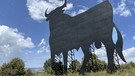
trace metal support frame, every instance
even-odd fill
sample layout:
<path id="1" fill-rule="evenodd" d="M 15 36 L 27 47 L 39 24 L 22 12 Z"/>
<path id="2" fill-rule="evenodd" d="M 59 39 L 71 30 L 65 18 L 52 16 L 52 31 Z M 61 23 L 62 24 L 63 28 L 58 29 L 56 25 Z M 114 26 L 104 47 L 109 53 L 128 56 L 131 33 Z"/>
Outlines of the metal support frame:
<path id="1" fill-rule="evenodd" d="M 68 65 L 71 64 L 72 61 L 76 60 L 75 59 L 75 49 L 74 49 L 68 52 Z M 74 61 L 73 63 L 72 68 L 73 71 L 75 66 L 75 65 Z"/>
<path id="2" fill-rule="evenodd" d="M 120 58 L 118 56 L 118 52 L 117 54 L 116 50 L 114 50 L 114 54 L 113 57 L 114 55 L 114 60 L 115 68 L 120 68 L 120 61 L 119 63 Z M 93 48 L 95 48 L 94 44 L 91 44 L 89 50 L 91 55 L 92 53 L 92 55 L 95 54 L 95 49 Z M 95 63 L 96 65 L 96 61 L 94 57 L 93 56 L 89 59 L 93 62 L 91 63 Z M 104 47 L 103 45 L 102 47 Z"/>
<path id="3" fill-rule="evenodd" d="M 93 66 L 96 65 L 96 58 L 94 57 L 95 53 L 95 48 L 94 43 L 90 45 L 89 51 L 91 55 L 90 60 L 91 61 Z"/>
<path id="4" fill-rule="evenodd" d="M 75 58 L 75 52 L 74 54 L 75 50 L 72 50 L 68 52 L 68 62 L 72 62 Z"/>
<path id="5" fill-rule="evenodd" d="M 119 61 L 120 60 L 118 56 L 118 52 L 117 54 L 116 50 L 114 50 L 114 61 L 115 67 L 120 68 L 120 64 Z"/>
<path id="6" fill-rule="evenodd" d="M 63 58 L 62 54 L 58 54 L 60 55 L 55 55 L 55 61 L 58 62 L 63 62 L 62 58 Z"/>
<path id="7" fill-rule="evenodd" d="M 91 44 L 89 50 L 89 51 L 91 55 L 90 60 L 93 64 L 94 65 L 96 65 L 96 57 L 95 59 L 93 55 L 95 55 L 95 48 L 94 44 Z M 75 49 L 74 49 L 68 52 L 68 65 L 67 65 L 68 67 L 70 63 L 71 65 L 71 62 L 75 60 Z M 116 50 L 114 50 L 114 54 L 113 57 L 114 55 L 114 60 L 115 68 L 120 68 L 120 65 L 119 60 L 120 60 L 118 56 L 118 52 L 117 54 Z M 57 55 L 55 55 L 55 58 L 56 62 L 63 62 L 63 55 L 61 54 Z M 73 67 L 75 66 L 75 62 L 74 64 L 73 62 L 72 69 L 75 69 Z"/>
<path id="8" fill-rule="evenodd" d="M 67 61 L 68 65 L 67 65 L 68 67 L 70 63 L 75 60 L 75 49 L 74 49 L 70 51 L 68 51 L 68 63 Z M 62 53 L 58 55 L 55 55 L 55 61 L 58 62 L 62 62 L 63 64 L 63 57 Z M 74 62 L 72 67 L 76 66 L 75 65 Z"/>

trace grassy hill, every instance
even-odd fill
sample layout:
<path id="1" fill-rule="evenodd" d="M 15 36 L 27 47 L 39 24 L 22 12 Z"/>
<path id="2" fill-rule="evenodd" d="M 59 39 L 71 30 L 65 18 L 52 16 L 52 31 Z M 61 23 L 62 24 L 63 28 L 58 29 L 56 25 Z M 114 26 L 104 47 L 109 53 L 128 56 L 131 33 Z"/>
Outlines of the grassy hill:
<path id="1" fill-rule="evenodd" d="M 135 74 L 135 68 L 128 68 L 126 69 L 122 68 L 124 69 L 119 69 L 119 70 L 112 74 L 110 74 L 106 73 L 105 69 L 104 71 L 100 71 L 95 73 L 91 72 L 92 73 L 85 73 L 85 76 L 134 76 Z M 54 75 L 49 74 L 45 73 L 37 73 L 33 76 L 56 76 Z M 68 73 L 68 76 L 81 76 L 83 75 L 79 75 L 78 73 Z"/>
<path id="2" fill-rule="evenodd" d="M 110 74 L 106 73 L 106 70 L 100 71 L 94 73 L 94 72 L 85 73 L 85 75 L 80 75 L 77 73 L 70 73 L 69 71 L 68 76 L 135 76 L 135 63 L 131 62 L 130 63 L 124 64 L 119 67 L 121 68 L 116 70 L 118 71 L 116 71 L 112 74 Z M 42 72 L 37 72 L 39 73 L 36 73 L 32 76 L 56 76 L 54 75 L 48 74 L 44 72 L 40 73 Z M 63 76 L 64 76 L 64 75 L 63 74 Z"/>

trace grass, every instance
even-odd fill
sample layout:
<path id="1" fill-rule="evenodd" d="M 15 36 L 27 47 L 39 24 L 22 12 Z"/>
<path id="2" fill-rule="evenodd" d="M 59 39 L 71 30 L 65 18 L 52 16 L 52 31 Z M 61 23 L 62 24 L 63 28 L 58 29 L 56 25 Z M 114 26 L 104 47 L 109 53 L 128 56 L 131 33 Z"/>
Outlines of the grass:
<path id="1" fill-rule="evenodd" d="M 68 73 L 68 76 L 134 76 L 135 74 L 135 68 L 131 68 L 129 69 L 121 69 L 112 74 L 105 73 L 107 72 L 105 71 L 101 71 L 94 73 L 93 72 L 89 73 L 85 73 L 85 75 L 80 75 L 77 73 Z M 34 75 L 32 76 L 54 76 L 56 75 L 52 75 L 45 73 L 37 73 Z M 63 76 L 65 76 L 64 74 Z"/>

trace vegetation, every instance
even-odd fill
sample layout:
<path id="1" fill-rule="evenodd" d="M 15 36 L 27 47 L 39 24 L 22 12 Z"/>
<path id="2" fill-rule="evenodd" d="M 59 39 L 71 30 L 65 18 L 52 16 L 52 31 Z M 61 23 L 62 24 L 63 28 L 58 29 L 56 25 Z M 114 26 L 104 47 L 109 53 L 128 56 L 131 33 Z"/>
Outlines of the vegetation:
<path id="1" fill-rule="evenodd" d="M 86 66 L 87 66 L 86 71 L 87 72 L 96 72 L 104 70 L 106 70 L 106 68 L 107 64 L 103 61 L 99 60 L 97 56 L 94 54 L 92 54 L 92 57 L 89 61 Z"/>
<path id="2" fill-rule="evenodd" d="M 68 75 L 69 76 L 134 76 L 135 74 L 135 68 L 131 69 L 120 69 L 114 73 L 110 75 L 111 74 L 106 73 L 106 70 L 95 72 L 91 72 L 87 73 L 89 72 L 85 73 L 85 75 L 79 75 L 79 73 L 73 73 L 69 72 Z M 56 75 L 48 74 L 44 72 L 45 73 L 37 73 L 34 75 L 32 76 L 54 76 Z M 64 76 L 64 75 L 63 74 L 63 76 Z"/>
<path id="3" fill-rule="evenodd" d="M 68 76 L 134 76 L 135 74 L 135 64 L 133 62 L 129 62 L 131 63 L 121 65 L 120 69 L 117 70 L 117 71 L 110 75 L 111 74 L 106 73 L 106 70 L 96 71 L 98 72 L 91 72 L 93 71 L 89 72 L 86 72 L 85 75 L 80 75 L 78 74 L 80 73 L 76 72 L 73 73 L 69 71 L 68 74 Z M 46 73 L 46 72 L 42 73 L 37 73 L 32 76 L 54 76 L 56 75 Z"/>
<path id="4" fill-rule="evenodd" d="M 81 68 L 81 64 L 78 60 L 74 60 L 74 62 L 73 60 L 69 66 L 69 69 L 68 70 L 73 73 L 75 72 L 79 72 L 80 68 Z"/>
<path id="5" fill-rule="evenodd" d="M 31 70 L 29 68 L 27 71 L 26 69 L 24 76 L 33 76 L 33 74 Z"/>
<path id="6" fill-rule="evenodd" d="M 20 59 L 19 58 L 15 58 L 8 63 L 5 63 L 1 66 L 1 68 L 0 68 L 0 76 L 22 76 L 23 75 L 23 76 L 32 76 L 32 73 L 31 70 L 27 70 L 26 72 L 24 68 L 25 66 L 24 62 Z M 28 74 L 29 74 L 29 75 Z M 31 75 L 30 75 L 31 74 Z"/>
<path id="7" fill-rule="evenodd" d="M 106 73 L 107 64 L 103 61 L 99 60 L 96 55 L 92 55 L 92 59 L 89 59 L 91 60 L 87 63 L 87 67 L 86 71 L 85 76 L 100 76 L 98 75 L 103 76 L 111 76 L 109 75 L 111 74 Z M 120 70 L 119 68 L 112 74 L 111 75 L 112 76 L 133 76 L 135 73 L 135 64 L 133 62 L 129 62 L 131 63 L 121 65 Z M 83 76 L 78 74 L 80 73 L 78 73 L 80 69 L 82 62 L 81 63 L 77 60 L 74 60 L 74 62 L 73 60 L 69 66 L 68 71 L 68 75 L 71 76 Z M 44 65 L 44 69 L 46 64 L 46 67 L 48 67 L 49 71 L 54 72 L 52 73 L 48 72 L 48 70 L 47 70 L 43 73 L 37 73 L 33 76 L 55 76 L 55 75 L 54 71 L 52 71 L 51 66 L 51 61 L 50 59 L 46 61 Z M 58 69 L 57 69 L 57 73 L 59 72 L 62 70 Z M 58 66 L 55 67 L 58 68 L 60 67 Z M 47 66 L 48 64 L 50 66 Z M 83 62 L 83 57 L 82 60 Z M 57 75 L 59 74 L 55 74 Z"/>
<path id="8" fill-rule="evenodd" d="M 40 72 L 36 73 L 32 73 L 32 71 L 30 69 L 26 70 L 24 70 L 25 64 L 24 66 L 24 62 L 20 59 L 18 58 L 14 58 L 14 59 L 9 62 L 10 63 L 5 63 L 1 66 L 0 71 L 0 76 L 51 76 L 62 75 L 63 73 L 63 66 L 61 62 L 59 62 L 55 63 L 55 68 L 53 70 L 55 71 L 52 71 L 51 65 L 51 61 L 49 58 L 44 64 L 44 69 L 46 69 L 45 72 L 39 73 Z M 102 61 L 100 61 L 95 55 L 96 60 L 96 66 L 93 65 L 94 62 L 95 64 L 95 61 L 91 62 L 88 62 L 87 67 L 87 71 L 85 72 L 85 76 L 110 76 L 110 74 L 106 73 L 106 63 Z M 135 74 L 135 63 L 131 62 L 130 63 L 121 65 L 120 69 L 117 69 L 115 73 L 114 71 L 113 75 L 112 73 L 111 76 L 134 76 Z M 69 66 L 68 71 L 68 76 L 82 76 L 84 75 L 79 75 L 79 73 L 78 72 L 81 66 L 81 64 L 78 60 L 74 60 L 74 62 L 73 60 Z"/>
<path id="9" fill-rule="evenodd" d="M 131 62 L 130 63 L 121 65 L 121 69 L 134 69 L 135 67 L 135 63 Z"/>
<path id="10" fill-rule="evenodd" d="M 51 74 L 59 75 L 63 75 L 63 66 L 62 62 L 58 61 L 60 62 L 55 62 L 53 67 L 51 67 L 51 59 L 48 59 L 44 64 L 44 66 L 43 66 L 45 70 L 46 73 Z"/>
<path id="11" fill-rule="evenodd" d="M 51 67 L 51 59 L 49 59 L 45 61 L 44 66 L 43 66 L 46 73 L 51 74 L 53 73 L 53 71 Z"/>

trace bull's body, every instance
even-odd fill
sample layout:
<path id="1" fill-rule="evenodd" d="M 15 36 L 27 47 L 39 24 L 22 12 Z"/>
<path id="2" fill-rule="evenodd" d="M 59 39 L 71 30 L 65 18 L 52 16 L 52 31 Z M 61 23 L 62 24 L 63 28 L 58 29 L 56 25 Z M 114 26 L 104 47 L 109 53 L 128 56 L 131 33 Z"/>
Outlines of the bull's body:
<path id="1" fill-rule="evenodd" d="M 55 12 L 50 13 L 53 15 L 48 16 L 50 17 L 50 36 L 49 40 L 51 52 L 51 58 L 53 63 L 55 54 L 58 54 L 63 53 L 65 58 L 64 59 L 64 63 L 65 69 L 67 68 L 66 63 L 67 65 L 67 53 L 69 50 L 76 49 L 78 50 L 81 47 L 84 54 L 84 60 L 80 73 L 81 75 L 84 71 L 86 64 L 90 57 L 89 51 L 89 47 L 94 41 L 96 46 L 97 45 L 101 44 L 101 42 L 105 45 L 107 53 L 108 61 L 108 71 L 113 71 L 114 69 L 113 56 L 114 50 L 116 50 L 123 61 L 125 61 L 125 60 L 122 53 L 123 44 L 122 37 L 119 31 L 113 22 L 113 12 L 111 4 L 107 1 L 105 1 L 92 8 L 87 10 L 86 12 L 79 14 L 76 16 L 72 17 L 66 14 L 62 13 L 58 13 L 56 12 L 60 7 L 55 10 L 56 14 L 55 16 L 53 13 Z M 112 39 L 112 34 L 113 28 L 115 28 L 117 32 L 118 36 L 118 40 L 115 45 Z"/>
<path id="2" fill-rule="evenodd" d="M 104 41 L 102 40 L 106 38 L 106 36 L 111 37 L 112 35 L 112 28 L 115 27 L 112 21 L 113 17 L 113 13 L 111 5 L 107 2 L 106 2 L 99 4 L 99 5 L 92 8 L 83 13 L 80 14 L 76 16 L 72 17 L 66 14 L 60 14 L 62 15 L 57 17 L 57 14 L 56 17 L 54 17 L 58 19 L 52 20 L 55 22 L 51 22 L 50 20 L 50 47 L 52 51 L 52 52 L 59 53 L 63 52 L 64 51 L 68 51 L 74 49 L 74 48 L 77 49 L 82 45 L 86 43 L 89 43 L 97 41 Z"/>

